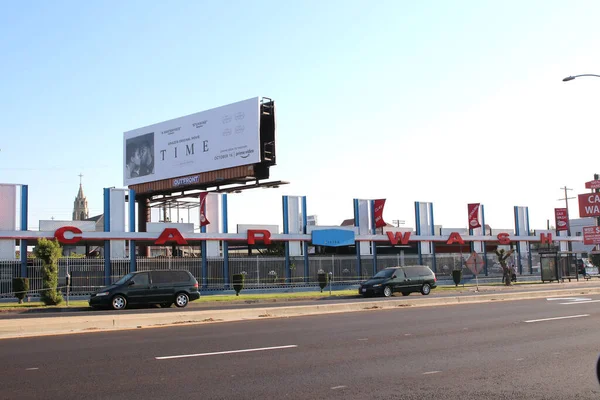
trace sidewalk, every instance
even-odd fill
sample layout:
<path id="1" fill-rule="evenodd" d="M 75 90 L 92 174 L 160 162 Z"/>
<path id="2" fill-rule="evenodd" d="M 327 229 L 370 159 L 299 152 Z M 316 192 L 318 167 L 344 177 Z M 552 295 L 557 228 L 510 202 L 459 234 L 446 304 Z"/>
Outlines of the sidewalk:
<path id="1" fill-rule="evenodd" d="M 234 309 L 223 307 L 217 309 L 143 313 L 121 313 L 78 316 L 79 315 L 47 317 L 3 319 L 0 324 L 0 339 L 62 334 L 160 327 L 174 325 L 225 322 L 313 315 L 413 307 L 447 306 L 451 305 L 520 300 L 564 296 L 575 296 L 600 294 L 600 281 L 592 282 L 580 282 L 567 283 L 527 284 L 515 286 L 482 286 L 477 293 L 474 287 L 466 288 L 458 293 L 453 292 L 448 295 L 413 296 L 373 299 L 352 298 L 340 302 L 325 304 L 316 301 L 310 305 L 286 305 L 270 307 L 253 306 L 252 308 Z"/>

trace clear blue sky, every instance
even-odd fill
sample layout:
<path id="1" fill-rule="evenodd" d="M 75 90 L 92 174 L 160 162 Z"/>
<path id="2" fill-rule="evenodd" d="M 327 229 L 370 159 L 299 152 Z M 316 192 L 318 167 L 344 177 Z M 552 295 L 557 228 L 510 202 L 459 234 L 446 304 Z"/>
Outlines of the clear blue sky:
<path id="1" fill-rule="evenodd" d="M 308 1 L 289 2 L 257 1 L 95 1 L 3 1 L 0 16 L 0 119 L 0 182 L 30 185 L 30 226 L 37 227 L 38 219 L 70 219 L 81 172 L 92 215 L 102 213 L 102 188 L 122 185 L 122 136 L 125 131 L 256 96 L 275 98 L 278 109 L 278 165 L 272 169 L 272 177 L 292 182 L 278 190 L 259 190 L 230 197 L 232 223 L 281 223 L 281 194 L 308 195 L 309 214 L 317 214 L 321 224 L 337 224 L 352 216 L 352 198 L 388 198 L 384 219 L 404 219 L 410 227 L 414 222 L 413 201 L 433 201 L 436 223 L 449 227 L 466 227 L 466 203 L 479 201 L 486 206 L 486 220 L 495 228 L 513 228 L 513 205 L 529 206 L 532 228 L 544 228 L 566 185 L 574 190 L 569 195 L 585 192 L 584 183 L 599 171 L 596 152 L 600 79 L 582 78 L 565 84 L 560 80 L 569 74 L 600 73 L 597 20 L 600 4 L 596 1 Z M 571 201 L 571 216 L 578 217 L 576 201 Z"/>

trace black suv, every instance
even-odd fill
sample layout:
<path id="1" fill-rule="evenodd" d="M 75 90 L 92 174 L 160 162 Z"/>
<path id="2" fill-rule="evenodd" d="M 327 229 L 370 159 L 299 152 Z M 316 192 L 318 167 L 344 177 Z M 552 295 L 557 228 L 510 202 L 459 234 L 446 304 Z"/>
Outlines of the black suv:
<path id="1" fill-rule="evenodd" d="M 116 310 L 124 309 L 129 304 L 159 304 L 163 307 L 169 308 L 174 302 L 177 307 L 185 307 L 190 301 L 200 299 L 198 282 L 190 272 L 182 270 L 163 270 L 157 271 L 134 272 L 127 274 L 111 285 L 103 288 L 92 294 L 89 300 L 89 305 L 94 308 L 111 307 Z"/>
<path id="2" fill-rule="evenodd" d="M 366 296 L 383 294 L 386 297 L 390 297 L 395 292 L 401 292 L 405 297 L 412 292 L 420 292 L 424 295 L 428 295 L 431 289 L 436 288 L 436 277 L 432 270 L 427 266 L 416 265 L 414 266 L 402 266 L 386 268 L 380 271 L 374 276 L 359 286 L 359 294 Z"/>

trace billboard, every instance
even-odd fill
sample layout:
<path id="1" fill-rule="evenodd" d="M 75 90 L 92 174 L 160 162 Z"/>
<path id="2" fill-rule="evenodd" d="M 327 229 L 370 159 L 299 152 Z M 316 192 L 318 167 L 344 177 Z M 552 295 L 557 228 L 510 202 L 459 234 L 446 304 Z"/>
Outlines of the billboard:
<path id="1" fill-rule="evenodd" d="M 246 165 L 260 163 L 260 99 L 257 97 L 224 106 L 125 132 L 123 145 L 124 181 L 125 186 L 185 176 L 205 172 Z"/>

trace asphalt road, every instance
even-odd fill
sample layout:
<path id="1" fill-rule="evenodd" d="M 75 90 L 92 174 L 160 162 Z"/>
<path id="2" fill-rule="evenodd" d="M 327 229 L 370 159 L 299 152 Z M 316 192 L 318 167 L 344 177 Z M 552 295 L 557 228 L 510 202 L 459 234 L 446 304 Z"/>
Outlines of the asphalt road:
<path id="1" fill-rule="evenodd" d="M 7 340 L 0 340 L 0 399 L 162 399 L 185 398 L 224 399 L 391 399 L 599 399 L 600 390 L 595 371 L 600 345 L 598 330 L 600 323 L 600 296 L 581 296 L 582 300 L 534 300 L 414 309 L 404 308 L 393 310 L 229 323 Z"/>
<path id="2" fill-rule="evenodd" d="M 364 298 L 360 296 L 338 297 L 328 297 L 328 291 L 324 290 L 322 298 L 307 300 L 295 300 L 259 301 L 251 300 L 244 302 L 220 302 L 191 302 L 185 310 L 209 310 L 254 308 L 258 306 L 262 308 L 288 306 L 296 306 L 320 304 L 331 304 L 362 301 L 386 301 L 386 298 L 378 297 Z M 119 315 L 129 313 L 144 313 L 177 312 L 183 310 L 173 306 L 167 310 L 156 306 L 146 307 L 142 306 L 118 311 L 111 310 L 73 309 L 62 309 L 58 312 L 51 309 L 36 309 L 13 312 L 0 312 L 0 319 L 29 318 L 49 317 L 71 315 L 85 316 L 102 315 Z M 523 286 L 517 285 L 509 288 L 495 287 L 482 287 L 482 292 L 474 292 L 471 288 L 460 292 L 447 290 L 433 289 L 429 297 L 475 296 L 497 292 L 511 292 L 536 291 L 562 289 L 571 289 L 575 287 L 581 287 L 585 288 L 600 287 L 600 281 L 576 283 L 549 283 Z M 409 298 L 425 298 L 419 293 L 412 293 Z M 401 293 L 395 293 L 395 298 L 402 298 Z"/>

